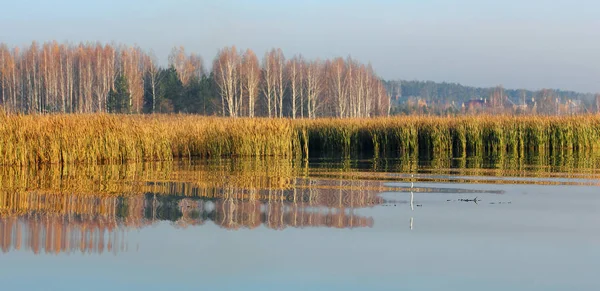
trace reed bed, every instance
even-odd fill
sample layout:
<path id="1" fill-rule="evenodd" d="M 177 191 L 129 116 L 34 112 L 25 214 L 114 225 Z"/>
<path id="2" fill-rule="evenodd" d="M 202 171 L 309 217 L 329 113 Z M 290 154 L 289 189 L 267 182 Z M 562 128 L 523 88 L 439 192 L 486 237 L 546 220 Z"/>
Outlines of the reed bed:
<path id="1" fill-rule="evenodd" d="M 236 157 L 263 157 L 272 156 L 289 158 L 315 156 L 358 157 L 399 157 L 458 158 L 482 156 L 549 156 L 576 154 L 591 154 L 600 150 L 600 117 L 591 115 L 560 117 L 527 116 L 523 117 L 499 116 L 429 117 L 408 116 L 404 117 L 365 119 L 329 119 L 303 120 L 248 118 L 235 119 L 181 115 L 111 115 L 101 114 L 79 115 L 0 115 L 0 165 L 85 164 L 124 163 L 134 161 L 166 161 L 177 159 Z"/>
<path id="2" fill-rule="evenodd" d="M 423 117 L 416 116 L 368 119 L 322 119 L 296 122 L 296 126 L 301 142 L 308 143 L 302 146 L 309 155 L 324 155 L 337 154 L 346 157 L 357 156 L 392 157 L 415 156 L 431 158 L 438 157 L 458 158 L 484 156 L 502 156 L 507 155 L 516 157 L 565 155 L 577 153 L 591 153 L 600 150 L 600 116 L 522 116 L 518 117 L 508 116 Z"/>
<path id="3" fill-rule="evenodd" d="M 46 115 L 40 116 L 24 115 L 0 116 L 0 165 L 70 164 L 78 163 L 89 164 L 118 163 L 137 161 L 166 161 L 179 158 L 204 158 L 238 156 L 289 156 L 295 153 L 292 149 L 295 135 L 292 122 L 283 120 L 255 119 L 230 119 L 175 115 L 139 116 L 95 114 L 91 115 Z"/>

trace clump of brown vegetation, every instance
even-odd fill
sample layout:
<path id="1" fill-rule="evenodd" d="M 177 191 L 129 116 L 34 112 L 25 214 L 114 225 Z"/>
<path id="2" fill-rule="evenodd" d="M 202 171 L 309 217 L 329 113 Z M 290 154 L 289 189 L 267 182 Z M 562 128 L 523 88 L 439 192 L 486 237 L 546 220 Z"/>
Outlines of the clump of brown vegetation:
<path id="1" fill-rule="evenodd" d="M 451 157 L 458 158 L 491 155 L 527 156 L 532 154 L 537 156 L 589 152 L 600 149 L 600 117 L 591 115 L 581 116 L 502 116 L 480 115 L 478 116 L 448 117 L 414 116 L 367 119 L 321 119 L 306 121 L 297 121 L 296 126 L 301 141 L 308 143 L 305 147 L 307 152 L 334 153 L 341 153 L 345 156 L 351 156 L 358 153 L 376 156 L 404 156 Z"/>
<path id="2" fill-rule="evenodd" d="M 512 117 L 508 116 L 424 117 L 409 116 L 405 117 L 365 119 L 328 119 L 302 120 L 251 118 L 221 118 L 180 115 L 150 115 L 146 116 L 92 114 L 88 115 L 0 115 L 0 165 L 66 164 L 79 163 L 122 163 L 128 161 L 161 161 L 184 158 L 257 157 L 273 156 L 284 157 L 298 157 L 312 155 L 334 155 L 344 157 L 358 155 L 380 157 L 389 156 L 464 157 L 487 155 L 508 155 L 512 156 L 547 155 L 596 152 L 600 147 L 600 117 L 592 116 L 549 117 L 533 116 Z"/>
<path id="3" fill-rule="evenodd" d="M 240 156 L 288 156 L 293 154 L 294 130 L 291 121 L 262 119 L 227 119 L 190 116 L 137 116 L 95 114 L 91 115 L 6 115 L 0 116 L 0 165 L 30 165 L 50 163 L 60 164 L 81 163 L 121 163 L 127 161 L 140 161 L 171 160 L 177 158 Z"/>

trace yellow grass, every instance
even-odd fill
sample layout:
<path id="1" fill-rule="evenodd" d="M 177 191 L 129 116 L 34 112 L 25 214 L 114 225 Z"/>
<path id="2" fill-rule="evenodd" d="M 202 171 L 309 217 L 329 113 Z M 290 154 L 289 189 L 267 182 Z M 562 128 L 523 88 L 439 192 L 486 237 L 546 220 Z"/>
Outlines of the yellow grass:
<path id="1" fill-rule="evenodd" d="M 10 165 L 122 163 L 128 161 L 165 161 L 182 158 L 255 157 L 275 156 L 280 157 L 299 157 L 329 155 L 347 157 L 359 155 L 371 157 L 395 156 L 458 157 L 500 155 L 520 156 L 541 155 L 588 154 L 600 150 L 600 116 L 548 117 L 533 116 L 521 117 L 497 116 L 433 117 L 404 117 L 365 119 L 330 119 L 304 120 L 245 118 L 235 119 L 181 115 L 153 115 L 149 116 L 92 114 L 88 115 L 4 115 L 0 113 L 0 165 Z"/>
<path id="2" fill-rule="evenodd" d="M 88 115 L 0 116 L 0 164 L 9 165 L 28 165 L 50 163 L 62 164 L 79 163 L 121 163 L 127 161 L 143 161 L 170 160 L 177 158 L 239 156 L 288 156 L 292 154 L 294 131 L 291 122 L 283 120 L 253 119 L 238 119 L 238 120 L 189 116 L 133 116 L 96 114 Z"/>
<path id="3" fill-rule="evenodd" d="M 368 119 L 323 119 L 311 121 L 300 121 L 296 123 L 297 129 L 308 142 L 308 152 L 312 154 L 316 151 L 322 154 L 341 153 L 346 156 L 365 154 L 375 156 L 395 156 L 418 155 L 422 157 L 459 157 L 505 155 L 518 156 L 537 155 L 535 156 L 594 152 L 600 149 L 600 117 L 591 115 L 562 117 L 523 116 L 519 117 L 505 116 L 485 116 L 441 117 L 416 116 Z"/>

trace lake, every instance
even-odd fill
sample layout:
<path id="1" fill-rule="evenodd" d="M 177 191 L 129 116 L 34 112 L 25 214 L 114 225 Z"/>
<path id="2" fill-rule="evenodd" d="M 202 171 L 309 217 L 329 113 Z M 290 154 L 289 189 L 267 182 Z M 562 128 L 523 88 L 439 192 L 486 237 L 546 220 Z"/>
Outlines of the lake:
<path id="1" fill-rule="evenodd" d="M 241 159 L 167 162 L 119 165 L 24 168 L 0 167 L 0 278 L 3 290 L 435 290 L 600 290 L 597 272 L 600 256 L 600 173 L 598 160 L 584 157 L 543 160 L 492 159 L 426 160 L 346 160 L 312 159 L 308 161 Z"/>

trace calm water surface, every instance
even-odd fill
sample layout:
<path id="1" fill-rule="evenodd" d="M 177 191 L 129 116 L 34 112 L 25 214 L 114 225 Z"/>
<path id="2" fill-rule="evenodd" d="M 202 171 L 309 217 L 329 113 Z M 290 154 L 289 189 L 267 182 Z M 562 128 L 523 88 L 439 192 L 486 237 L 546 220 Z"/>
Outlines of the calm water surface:
<path id="1" fill-rule="evenodd" d="M 415 290 L 600 290 L 600 280 L 597 274 L 600 261 L 600 174 L 595 161 L 582 160 L 553 162 L 507 161 L 486 162 L 469 160 L 422 162 L 392 160 L 378 161 L 369 160 L 349 161 L 313 160 L 309 162 L 238 160 L 135 164 L 123 166 L 106 166 L 28 169 L 20 168 L 0 168 L 0 278 L 3 290 Z"/>

